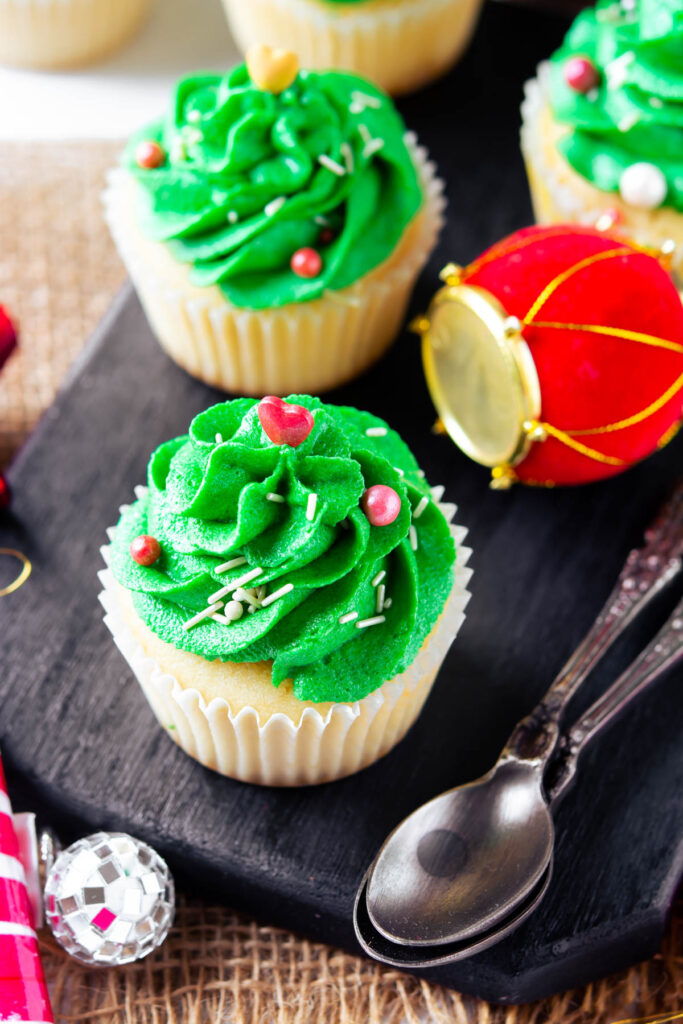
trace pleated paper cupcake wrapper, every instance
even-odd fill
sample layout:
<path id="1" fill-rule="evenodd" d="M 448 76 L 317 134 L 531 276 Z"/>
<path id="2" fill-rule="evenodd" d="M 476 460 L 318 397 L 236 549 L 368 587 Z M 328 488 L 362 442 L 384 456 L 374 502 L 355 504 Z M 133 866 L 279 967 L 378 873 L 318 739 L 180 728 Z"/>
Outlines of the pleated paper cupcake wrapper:
<path id="1" fill-rule="evenodd" d="M 402 738 L 418 716 L 450 646 L 464 619 L 464 610 L 470 596 L 467 587 L 472 573 L 467 564 L 471 551 L 462 545 L 467 533 L 466 528 L 450 523 L 457 507 L 451 504 L 438 504 L 449 522 L 457 553 L 454 584 L 442 614 L 410 668 L 358 702 L 328 705 L 325 715 L 307 705 L 297 725 L 284 713 L 275 713 L 262 723 L 255 707 L 244 707 L 234 715 L 226 699 L 214 697 L 208 705 L 198 690 L 184 686 L 144 652 L 122 613 L 117 585 L 110 568 L 110 546 L 101 549 L 107 568 L 99 574 L 103 589 L 99 598 L 106 612 L 104 620 L 117 645 L 140 684 L 157 719 L 184 751 L 207 767 L 232 778 L 263 785 L 290 786 L 322 783 L 350 775 L 382 757 Z M 435 500 L 440 498 L 444 488 L 433 488 Z M 139 498 L 146 489 L 138 487 L 136 494 Z M 113 539 L 113 527 L 107 533 Z"/>
<path id="2" fill-rule="evenodd" d="M 553 141 L 544 137 L 544 123 L 553 123 L 550 111 L 549 86 L 550 64 L 544 61 L 537 69 L 537 77 L 528 81 L 524 86 L 525 97 L 521 107 L 522 121 L 520 140 L 529 182 L 535 218 L 538 223 L 577 223 L 594 225 L 608 209 L 620 210 L 621 219 L 616 229 L 640 244 L 658 247 L 671 238 L 678 245 L 672 263 L 679 276 L 683 276 L 683 216 L 671 207 L 661 207 L 655 210 L 638 209 L 626 204 L 618 192 L 604 192 L 582 177 L 568 164 L 562 154 L 557 151 L 555 160 L 549 161 L 547 153 Z"/>
<path id="3" fill-rule="evenodd" d="M 441 74 L 456 61 L 469 41 L 481 3 L 476 0 L 381 0 L 340 9 L 337 5 L 310 0 L 223 0 L 233 35 L 243 52 L 255 43 L 264 43 L 296 52 L 302 67 L 319 69 L 342 68 L 365 76 L 390 93 L 397 94 L 415 89 Z"/>
<path id="4" fill-rule="evenodd" d="M 208 384 L 233 392 L 253 395 L 303 393 L 320 393 L 352 379 L 374 363 L 395 339 L 403 323 L 414 283 L 437 241 L 445 206 L 443 184 L 412 132 L 406 136 L 423 184 L 425 203 L 414 226 L 415 236 L 410 246 L 399 242 L 405 251 L 393 256 L 345 290 L 327 292 L 320 300 L 255 311 L 233 307 L 216 286 L 200 290 L 189 283 L 189 269 L 177 263 L 163 245 L 143 239 L 131 216 L 132 194 L 130 176 L 123 170 L 112 171 L 104 198 L 105 212 L 115 243 L 135 285 L 149 321 L 162 347 L 179 365 Z"/>
<path id="5" fill-rule="evenodd" d="M 125 42 L 139 26 L 154 0 L 0 0 L 0 62 L 23 67 L 57 68 L 89 64 L 112 52 Z"/>

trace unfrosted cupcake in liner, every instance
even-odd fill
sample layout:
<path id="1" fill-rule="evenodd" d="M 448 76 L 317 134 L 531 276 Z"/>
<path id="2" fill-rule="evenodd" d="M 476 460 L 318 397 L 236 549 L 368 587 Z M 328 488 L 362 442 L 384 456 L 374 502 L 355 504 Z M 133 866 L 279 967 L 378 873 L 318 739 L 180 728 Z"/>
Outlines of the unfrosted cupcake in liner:
<path id="1" fill-rule="evenodd" d="M 525 87 L 521 139 L 536 218 L 539 223 L 575 221 L 613 228 L 644 244 L 658 246 L 672 241 L 678 245 L 672 261 L 679 272 L 683 271 L 683 15 L 663 0 L 620 4 L 605 0 L 578 15 L 562 46 Z"/>
<path id="2" fill-rule="evenodd" d="M 471 37 L 481 5 L 481 0 L 248 0 L 223 0 L 232 32 L 243 51 L 262 40 L 272 46 L 297 51 L 304 65 L 311 68 L 341 68 L 368 77 L 389 93 L 400 94 L 419 88 L 445 72 L 460 56 Z"/>
<path id="3" fill-rule="evenodd" d="M 247 782 L 274 785 L 301 785 L 330 781 L 362 769 L 391 750 L 417 718 L 441 664 L 465 616 L 468 548 L 461 547 L 466 531 L 449 523 L 456 507 L 440 503 L 442 488 L 430 489 L 407 446 L 381 419 L 355 409 L 325 405 L 315 398 L 294 395 L 289 401 L 239 399 L 212 407 L 193 419 L 188 435 L 161 445 L 150 458 L 147 487 L 137 488 L 135 504 L 124 507 L 103 554 L 108 568 L 101 573 L 105 622 L 142 687 L 161 726 L 188 753 L 210 769 Z"/>
<path id="4" fill-rule="evenodd" d="M 0 0 L 0 63 L 24 67 L 49 68 L 65 68 L 89 64 L 103 58 L 120 47 L 140 27 L 152 4 L 152 0 Z"/>
<path id="5" fill-rule="evenodd" d="M 443 189 L 431 163 L 404 126 L 390 99 L 372 85 L 350 74 L 298 72 L 293 54 L 284 74 L 268 49 L 253 54 L 250 72 L 244 64 L 228 74 L 191 75 L 178 83 L 168 116 L 136 134 L 125 151 L 123 166 L 111 174 L 105 198 L 106 216 L 154 332 L 166 352 L 192 375 L 226 390 L 257 395 L 323 391 L 351 379 L 379 358 L 400 331 L 415 280 L 436 242 L 442 221 Z"/>

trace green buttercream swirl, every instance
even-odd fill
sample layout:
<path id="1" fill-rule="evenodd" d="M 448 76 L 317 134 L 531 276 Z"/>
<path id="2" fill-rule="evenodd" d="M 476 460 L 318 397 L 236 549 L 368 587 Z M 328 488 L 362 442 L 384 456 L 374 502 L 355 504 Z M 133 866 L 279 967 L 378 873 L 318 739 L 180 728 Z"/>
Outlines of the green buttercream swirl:
<path id="1" fill-rule="evenodd" d="M 631 164 L 642 161 L 656 164 L 666 177 L 668 188 L 665 204 L 683 212 L 683 6 L 680 0 L 636 0 L 633 10 L 610 0 L 603 0 L 594 7 L 579 14 L 561 47 L 551 59 L 550 100 L 555 119 L 571 126 L 573 130 L 560 140 L 560 149 L 574 169 L 603 191 L 618 191 L 621 173 Z M 590 58 L 600 73 L 601 81 L 596 97 L 571 90 L 564 80 L 564 65 L 569 58 L 580 55 Z"/>
<path id="2" fill-rule="evenodd" d="M 123 512 L 112 546 L 112 569 L 118 582 L 131 591 L 138 616 L 163 640 L 210 660 L 249 662 L 273 659 L 272 679 L 274 686 L 291 677 L 298 699 L 316 701 L 353 701 L 362 698 L 411 664 L 443 608 L 453 582 L 455 549 L 448 525 L 406 444 L 381 419 L 355 409 L 322 404 L 316 397 L 290 397 L 313 412 L 314 426 L 306 440 L 296 448 L 272 443 L 261 427 L 255 399 L 236 399 L 209 408 L 194 419 L 188 434 L 161 445 L 149 461 L 147 494 Z M 268 595 L 288 584 L 294 585 L 284 596 L 228 625 L 206 619 L 186 632 L 182 624 L 207 606 L 210 595 L 256 568 L 264 571 L 245 587 L 265 586 Z M 380 482 L 393 488 L 403 500 L 398 518 L 388 526 L 371 526 L 359 503 L 365 489 Z M 152 568 L 136 565 L 128 551 L 132 539 L 150 533 L 161 543 L 162 557 Z M 355 623 L 377 615 L 375 578 L 381 571 L 391 605 L 383 611 L 386 621 L 361 630 Z M 409 538 L 411 515 L 424 496 L 430 500 L 415 522 L 418 544 L 415 552 Z M 216 567 L 239 556 L 247 562 L 220 574 Z M 383 436 L 367 436 L 369 428 L 387 429 Z M 343 624 L 338 620 L 354 610 L 358 618 Z M 310 494 L 316 494 L 314 515 L 310 520 Z M 267 494 L 281 495 L 283 503 L 267 498 Z"/>
<path id="3" fill-rule="evenodd" d="M 168 115 L 135 135 L 124 153 L 124 164 L 140 184 L 137 215 L 142 231 L 151 239 L 166 242 L 177 260 L 191 265 L 191 280 L 198 286 L 219 285 L 230 302 L 241 308 L 260 309 L 316 299 L 327 289 L 344 289 L 387 259 L 424 200 L 418 174 L 404 139 L 405 126 L 389 98 L 365 80 L 344 72 L 301 72 L 290 87 L 278 95 L 256 88 L 243 64 L 228 74 L 193 74 L 178 82 Z M 293 253 L 303 247 L 315 247 L 324 259 L 321 273 L 312 280 L 296 276 L 289 266 Z M 158 169 L 140 169 L 135 162 L 136 145 L 143 139 L 154 139 L 163 147 L 167 159 Z M 319 235 L 326 224 L 335 232 L 333 240 L 323 245 Z M 342 174 L 324 165 L 327 157 Z"/>

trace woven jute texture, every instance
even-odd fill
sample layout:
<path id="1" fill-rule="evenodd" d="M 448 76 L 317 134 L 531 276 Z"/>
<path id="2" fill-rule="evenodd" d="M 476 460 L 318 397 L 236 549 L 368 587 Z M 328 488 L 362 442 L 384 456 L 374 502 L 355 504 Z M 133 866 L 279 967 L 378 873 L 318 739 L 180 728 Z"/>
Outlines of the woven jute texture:
<path id="1" fill-rule="evenodd" d="M 114 971 L 91 971 L 69 959 L 44 932 L 42 950 L 57 1021 L 115 1024 L 424 1024 L 608 1024 L 634 1018 L 644 1021 L 683 1019 L 683 905 L 676 909 L 660 954 L 647 963 L 582 989 L 526 1007 L 496 1008 L 271 927 L 263 927 L 226 909 L 181 898 L 175 925 L 164 947 L 144 962 Z M 4 145 L 0 151 L 0 299 L 21 322 L 21 347 L 0 376 L 0 464 L 6 463 L 50 403 L 67 370 L 124 279 L 124 273 L 101 218 L 99 197 L 107 168 L 114 162 L 118 145 L 76 143 L 59 145 Z"/>

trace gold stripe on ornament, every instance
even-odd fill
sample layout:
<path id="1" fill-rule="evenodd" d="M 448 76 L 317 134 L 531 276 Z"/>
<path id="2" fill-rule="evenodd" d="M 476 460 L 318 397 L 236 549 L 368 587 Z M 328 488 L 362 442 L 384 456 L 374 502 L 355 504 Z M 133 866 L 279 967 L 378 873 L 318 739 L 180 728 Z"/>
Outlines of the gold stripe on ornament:
<path id="1" fill-rule="evenodd" d="M 8 555 L 16 558 L 22 563 L 22 567 L 17 577 L 8 585 L 0 589 L 0 597 L 6 596 L 18 590 L 28 579 L 32 571 L 32 564 L 28 558 L 21 552 L 15 549 L 7 548 L 0 548 L 0 555 Z"/>
<path id="2" fill-rule="evenodd" d="M 633 255 L 632 248 L 624 246 L 613 249 L 605 250 L 587 257 L 568 268 L 559 274 L 546 285 L 525 316 L 522 321 L 523 326 L 530 326 L 536 315 L 549 299 L 555 291 L 576 274 L 583 270 L 603 261 L 625 255 Z"/>
<path id="3" fill-rule="evenodd" d="M 590 429 L 572 430 L 567 432 L 573 437 L 594 434 L 604 434 L 624 429 L 642 422 L 661 409 L 683 386 L 683 372 L 678 378 L 663 394 L 644 409 L 622 420 L 600 427 Z"/>
<path id="4" fill-rule="evenodd" d="M 595 449 L 591 448 L 576 440 L 566 432 L 555 427 L 543 421 L 542 426 L 548 435 L 554 438 L 563 444 L 586 457 L 603 464 L 615 466 L 624 466 L 628 464 L 625 461 L 616 457 L 608 455 Z"/>
<path id="5" fill-rule="evenodd" d="M 567 229 L 565 225 L 551 227 L 546 230 L 524 238 L 506 247 L 495 249 L 476 259 L 464 269 L 464 274 L 468 275 L 476 272 L 482 267 L 500 258 L 504 258 L 509 255 L 525 248 L 538 241 L 544 241 L 550 238 L 561 236 L 566 234 Z M 581 227 L 577 225 L 573 227 Z"/>
<path id="6" fill-rule="evenodd" d="M 620 339 L 669 350 L 683 354 L 683 345 L 667 339 L 641 332 L 613 327 L 606 327 L 598 325 L 542 321 L 535 320 L 532 324 L 526 325 L 546 329 L 562 329 L 589 332 Z"/>

